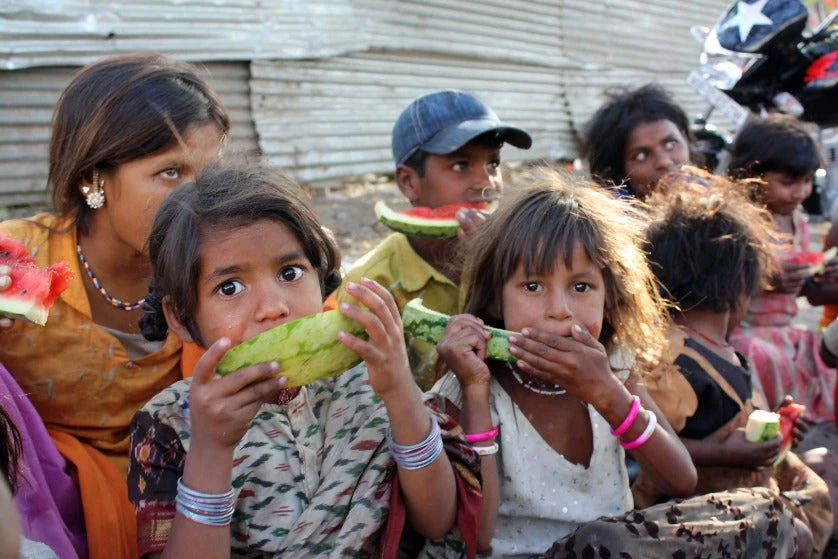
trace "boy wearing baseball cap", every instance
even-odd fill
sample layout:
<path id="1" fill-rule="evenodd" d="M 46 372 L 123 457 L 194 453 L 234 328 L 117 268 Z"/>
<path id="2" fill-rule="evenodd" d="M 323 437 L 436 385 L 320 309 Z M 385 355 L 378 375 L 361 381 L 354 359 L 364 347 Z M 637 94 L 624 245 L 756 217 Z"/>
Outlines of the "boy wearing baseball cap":
<path id="1" fill-rule="evenodd" d="M 454 203 L 490 201 L 500 197 L 503 185 L 500 169 L 502 145 L 506 143 L 527 150 L 533 141 L 525 131 L 502 122 L 490 107 L 470 93 L 456 90 L 442 90 L 417 98 L 406 107 L 395 123 L 392 135 L 392 147 L 396 168 L 395 178 L 399 189 L 412 205 L 434 208 Z M 473 233 L 487 217 L 484 213 L 474 209 L 460 209 L 456 215 L 461 227 L 455 239 L 424 239 L 393 233 L 357 262 L 347 274 L 344 282 L 357 282 L 363 277 L 375 280 L 391 292 L 401 310 L 409 300 L 421 296 L 426 307 L 448 314 L 458 313 L 460 269 L 455 253 L 457 241 Z M 436 351 L 434 345 L 409 337 L 407 341 L 408 356 L 414 377 L 421 388 L 426 391 L 433 385 Z M 342 286 L 336 294 L 338 302 L 352 300 Z"/>

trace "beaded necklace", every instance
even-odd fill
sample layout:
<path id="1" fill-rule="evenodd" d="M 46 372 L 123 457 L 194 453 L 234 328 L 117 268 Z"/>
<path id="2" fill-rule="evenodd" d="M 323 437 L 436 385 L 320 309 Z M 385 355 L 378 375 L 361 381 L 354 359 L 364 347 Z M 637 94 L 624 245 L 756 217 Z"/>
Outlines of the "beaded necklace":
<path id="1" fill-rule="evenodd" d="M 127 311 L 132 311 L 140 308 L 145 303 L 145 298 L 139 300 L 134 302 L 128 302 L 112 297 L 100 284 L 90 267 L 82 251 L 80 244 L 77 244 L 77 250 L 80 261 L 93 285 L 108 303 L 117 308 Z"/>
<path id="2" fill-rule="evenodd" d="M 524 380 L 518 371 L 511 363 L 507 362 L 506 365 L 512 373 L 513 376 L 518 383 L 526 389 L 537 394 L 552 396 L 565 394 L 567 390 L 555 384 L 540 383 L 530 380 Z"/>

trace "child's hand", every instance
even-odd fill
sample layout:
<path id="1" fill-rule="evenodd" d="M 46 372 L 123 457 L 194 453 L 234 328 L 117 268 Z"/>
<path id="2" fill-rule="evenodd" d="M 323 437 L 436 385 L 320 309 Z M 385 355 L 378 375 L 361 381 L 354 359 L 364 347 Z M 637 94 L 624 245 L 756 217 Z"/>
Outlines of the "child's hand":
<path id="1" fill-rule="evenodd" d="M 473 208 L 460 208 L 456 214 L 456 218 L 460 224 L 457 234 L 460 240 L 464 240 L 472 236 L 483 224 L 486 220 L 488 215 L 484 212 Z"/>
<path id="2" fill-rule="evenodd" d="M 809 265 L 804 263 L 795 263 L 789 260 L 781 261 L 781 271 L 771 279 L 771 285 L 774 291 L 785 293 L 799 293 L 805 282 L 810 276 L 809 269 Z"/>
<path id="3" fill-rule="evenodd" d="M 779 436 L 769 441 L 758 443 L 751 442 L 746 439 L 744 428 L 739 428 L 732 432 L 722 444 L 719 454 L 727 457 L 728 463 L 746 468 L 759 469 L 772 466 L 774 460 L 778 457 L 782 440 Z"/>
<path id="4" fill-rule="evenodd" d="M 10 267 L 6 265 L 2 265 L 0 268 L 0 291 L 3 291 L 7 289 L 11 286 L 11 279 L 10 275 L 11 271 Z M 10 328 L 12 324 L 12 319 L 5 317 L 0 317 L 0 329 Z"/>
<path id="5" fill-rule="evenodd" d="M 605 348 L 589 331 L 579 324 L 574 324 L 571 328 L 571 338 L 554 333 L 524 327 L 521 336 L 510 336 L 510 351 L 518 360 L 516 365 L 522 372 L 547 382 L 556 384 L 599 410 L 611 404 L 614 388 L 621 390 L 620 381 L 613 375 Z"/>
<path id="6" fill-rule="evenodd" d="M 281 389 L 285 387 L 288 380 L 284 377 L 275 378 L 280 366 L 276 362 L 262 363 L 240 369 L 226 376 L 217 375 L 214 368 L 230 346 L 230 339 L 222 338 L 213 343 L 195 365 L 189 397 L 192 431 L 192 445 L 201 444 L 208 448 L 232 449 L 241 440 L 262 403 L 275 402 Z"/>
<path id="7" fill-rule="evenodd" d="M 451 317 L 437 346 L 438 354 L 455 374 L 464 392 L 468 386 L 481 385 L 487 386 L 490 379 L 490 372 L 485 360 L 487 356 L 486 343 L 490 335 L 483 327 L 483 321 L 477 317 L 467 314 Z"/>
<path id="8" fill-rule="evenodd" d="M 822 271 L 812 277 L 814 282 L 819 285 L 838 283 L 838 257 L 827 260 L 824 262 L 824 266 Z"/>
<path id="9" fill-rule="evenodd" d="M 359 323 L 367 332 L 369 339 L 363 340 L 345 332 L 340 332 L 339 338 L 342 343 L 357 353 L 366 363 L 372 388 L 381 399 L 386 400 L 403 389 L 413 387 L 413 381 L 409 366 L 404 338 L 403 327 L 399 310 L 391 294 L 379 284 L 366 278 L 362 278 L 360 284 L 346 283 L 346 291 L 356 298 L 368 310 L 346 303 L 341 303 L 340 310 L 343 314 Z"/>

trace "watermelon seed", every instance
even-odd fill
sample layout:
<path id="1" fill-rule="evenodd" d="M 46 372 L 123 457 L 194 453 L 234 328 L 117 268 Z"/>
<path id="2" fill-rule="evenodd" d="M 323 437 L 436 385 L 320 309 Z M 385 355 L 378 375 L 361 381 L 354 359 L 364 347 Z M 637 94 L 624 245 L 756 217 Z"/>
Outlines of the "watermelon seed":
<path id="1" fill-rule="evenodd" d="M 27 291 L 28 290 L 25 289 L 21 290 L 20 295 L 26 295 Z"/>

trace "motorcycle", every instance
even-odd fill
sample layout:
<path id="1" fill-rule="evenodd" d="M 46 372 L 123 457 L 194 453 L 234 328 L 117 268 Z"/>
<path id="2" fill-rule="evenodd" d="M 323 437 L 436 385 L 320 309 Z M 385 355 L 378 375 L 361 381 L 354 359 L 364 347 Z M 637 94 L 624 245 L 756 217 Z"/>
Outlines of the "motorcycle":
<path id="1" fill-rule="evenodd" d="M 694 148 L 704 155 L 706 166 L 723 173 L 727 165 L 726 149 L 748 118 L 778 111 L 789 113 L 823 128 L 838 126 L 838 10 L 834 10 L 814 29 L 806 31 L 810 12 L 801 0 L 738 0 L 726 11 L 712 29 L 693 27 L 691 32 L 701 45 L 700 70 L 691 72 L 686 82 L 708 101 L 707 109 L 693 123 Z M 708 121 L 713 110 L 718 110 L 732 121 L 734 127 L 728 132 L 712 126 Z"/>

